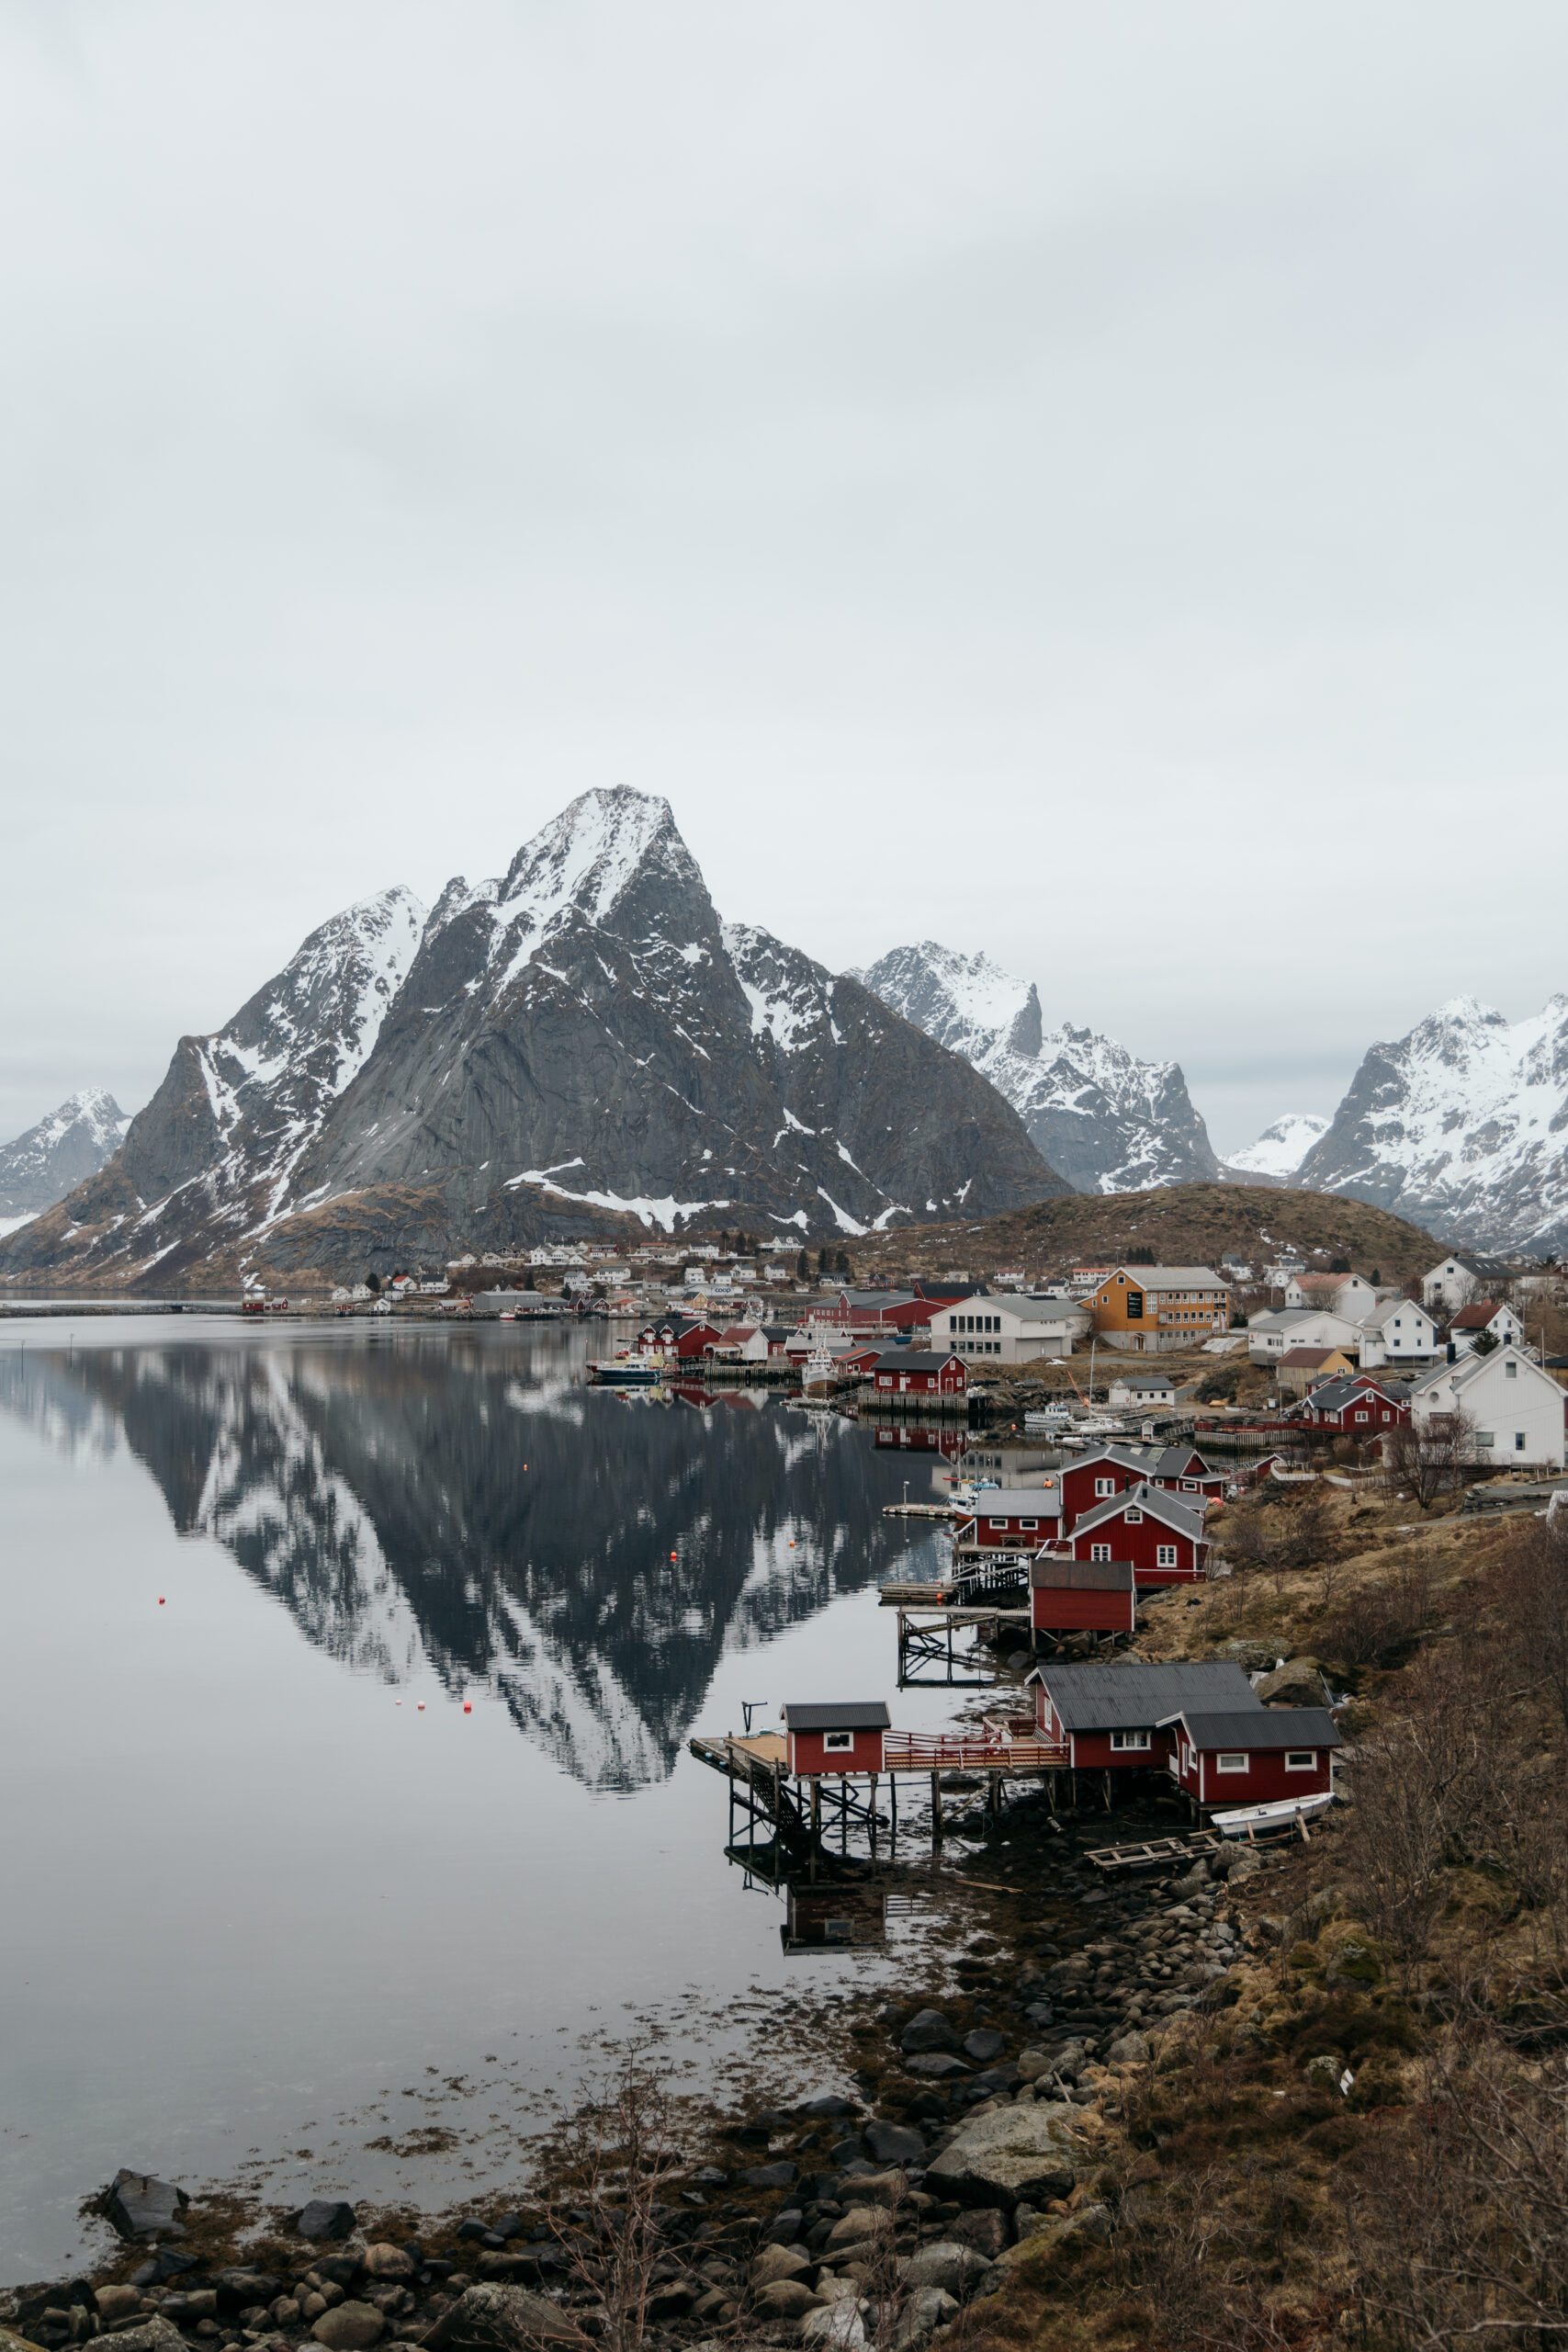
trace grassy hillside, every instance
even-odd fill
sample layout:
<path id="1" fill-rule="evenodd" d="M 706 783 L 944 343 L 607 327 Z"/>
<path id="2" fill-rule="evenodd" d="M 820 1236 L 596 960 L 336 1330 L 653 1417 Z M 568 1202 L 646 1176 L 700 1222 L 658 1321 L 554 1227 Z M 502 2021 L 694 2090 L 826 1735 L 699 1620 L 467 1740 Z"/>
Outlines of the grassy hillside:
<path id="1" fill-rule="evenodd" d="M 1407 1282 L 1435 1262 L 1443 1245 L 1422 1228 L 1382 1210 L 1343 1196 L 1269 1187 L 1201 1183 L 1108 1196 L 1077 1195 L 1040 1204 L 983 1222 L 935 1225 L 867 1238 L 852 1248 L 858 1272 L 932 1275 L 961 1267 L 977 1277 L 1011 1265 L 1043 1274 L 1071 1262 L 1115 1262 L 1135 1248 L 1152 1250 L 1158 1263 L 1214 1265 L 1226 1251 L 1239 1252 L 1256 1265 L 1288 1246 L 1318 1265 L 1343 1257 L 1359 1272 L 1378 1272 L 1384 1282 Z"/>

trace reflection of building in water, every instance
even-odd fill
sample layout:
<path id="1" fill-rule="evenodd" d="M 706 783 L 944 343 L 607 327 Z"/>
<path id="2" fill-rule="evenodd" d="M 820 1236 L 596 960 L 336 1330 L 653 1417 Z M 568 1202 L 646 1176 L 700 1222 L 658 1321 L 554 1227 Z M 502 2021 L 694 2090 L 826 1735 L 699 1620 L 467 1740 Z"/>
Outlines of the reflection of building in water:
<path id="1" fill-rule="evenodd" d="M 791 1884 L 786 1888 L 786 1917 L 780 1928 L 783 1949 L 787 1952 L 830 1947 L 880 1947 L 886 1943 L 888 1905 L 911 1909 L 908 1896 L 890 1896 L 883 1887 L 801 1885 Z"/>
<path id="2" fill-rule="evenodd" d="M 966 1453 L 968 1441 L 965 1431 L 953 1428 L 902 1421 L 894 1424 L 879 1423 L 874 1428 L 874 1443 L 877 1450 L 939 1453 L 949 1462 L 963 1459 Z"/>

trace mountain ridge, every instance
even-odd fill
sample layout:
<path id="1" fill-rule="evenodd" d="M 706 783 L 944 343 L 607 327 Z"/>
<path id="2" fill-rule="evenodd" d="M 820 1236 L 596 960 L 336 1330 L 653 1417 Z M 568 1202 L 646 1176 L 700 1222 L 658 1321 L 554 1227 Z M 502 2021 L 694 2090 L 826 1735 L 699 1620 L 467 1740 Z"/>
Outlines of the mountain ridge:
<path id="1" fill-rule="evenodd" d="M 0 1220 L 19 1222 L 43 1213 L 99 1170 L 121 1142 L 130 1122 L 107 1090 L 96 1087 L 79 1090 L 28 1130 L 0 1148 Z"/>

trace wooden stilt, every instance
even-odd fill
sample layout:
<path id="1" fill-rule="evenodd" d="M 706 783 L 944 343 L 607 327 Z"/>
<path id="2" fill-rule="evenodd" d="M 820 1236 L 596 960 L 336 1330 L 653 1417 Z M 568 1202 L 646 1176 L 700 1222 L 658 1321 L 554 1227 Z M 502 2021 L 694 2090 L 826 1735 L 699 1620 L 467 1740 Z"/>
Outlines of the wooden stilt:
<path id="1" fill-rule="evenodd" d="M 931 1773 L 931 1815 L 932 1825 L 931 1835 L 933 1847 L 941 1844 L 942 1834 L 942 1801 L 940 1773 L 933 1770 Z"/>
<path id="2" fill-rule="evenodd" d="M 871 1854 L 874 1860 L 876 1849 L 876 1814 L 878 1776 L 874 1772 L 870 1777 L 870 1800 L 868 1811 L 868 1821 Z"/>

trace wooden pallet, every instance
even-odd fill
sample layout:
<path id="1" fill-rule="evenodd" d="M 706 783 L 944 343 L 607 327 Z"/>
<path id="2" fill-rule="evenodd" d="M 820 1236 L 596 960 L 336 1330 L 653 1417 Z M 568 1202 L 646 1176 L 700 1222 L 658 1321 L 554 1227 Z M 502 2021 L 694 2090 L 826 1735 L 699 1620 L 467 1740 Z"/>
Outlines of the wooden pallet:
<path id="1" fill-rule="evenodd" d="M 1216 1832 L 1200 1831 L 1188 1838 L 1170 1837 L 1088 1851 L 1086 1858 L 1106 1875 L 1180 1860 L 1191 1860 L 1217 1850 L 1223 1841 Z"/>

